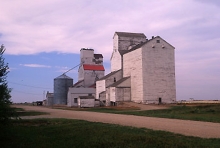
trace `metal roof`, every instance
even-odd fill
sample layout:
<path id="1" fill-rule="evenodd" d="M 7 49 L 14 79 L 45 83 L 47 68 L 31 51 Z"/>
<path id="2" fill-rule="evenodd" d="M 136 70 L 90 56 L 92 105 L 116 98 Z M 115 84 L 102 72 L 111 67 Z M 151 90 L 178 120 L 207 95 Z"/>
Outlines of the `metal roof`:
<path id="1" fill-rule="evenodd" d="M 86 70 L 90 70 L 101 71 L 105 71 L 104 67 L 102 66 L 104 65 L 95 65 L 83 64 L 83 69 Z"/>
<path id="2" fill-rule="evenodd" d="M 124 54 L 128 52 L 128 50 L 118 50 L 118 51 L 122 57 L 123 53 Z"/>
<path id="3" fill-rule="evenodd" d="M 89 50 L 94 51 L 94 49 L 85 48 L 81 48 L 80 52 L 82 50 Z"/>
<path id="4" fill-rule="evenodd" d="M 79 96 L 80 99 L 95 99 L 95 97 L 93 96 Z"/>
<path id="5" fill-rule="evenodd" d="M 142 37 L 146 38 L 145 34 L 143 33 L 137 33 L 123 32 L 115 32 L 115 34 L 119 35 L 117 36 L 131 37 Z"/>
<path id="6" fill-rule="evenodd" d="M 55 78 L 56 79 L 72 79 L 72 78 L 64 74 L 61 75 Z"/>
<path id="7" fill-rule="evenodd" d="M 71 87 L 75 87 L 79 84 L 85 80 L 81 80 L 77 82 Z"/>
<path id="8" fill-rule="evenodd" d="M 116 87 L 123 82 L 130 78 L 131 77 L 125 77 L 123 78 L 109 86 L 106 87 Z"/>
<path id="9" fill-rule="evenodd" d="M 98 80 L 97 81 L 106 79 L 107 78 L 115 74 L 120 71 L 122 70 L 120 69 L 116 71 L 114 71 L 106 75 Z"/>
<path id="10" fill-rule="evenodd" d="M 151 39 L 146 41 L 139 44 L 138 44 L 129 50 L 126 50 L 120 53 L 122 55 L 126 54 L 127 53 L 131 52 L 137 49 L 142 47 L 144 45 L 148 43 L 152 40 L 159 39 L 157 38 L 161 39 L 169 45 L 173 47 L 175 50 L 175 47 L 174 47 L 166 41 L 159 36 L 157 36 Z"/>

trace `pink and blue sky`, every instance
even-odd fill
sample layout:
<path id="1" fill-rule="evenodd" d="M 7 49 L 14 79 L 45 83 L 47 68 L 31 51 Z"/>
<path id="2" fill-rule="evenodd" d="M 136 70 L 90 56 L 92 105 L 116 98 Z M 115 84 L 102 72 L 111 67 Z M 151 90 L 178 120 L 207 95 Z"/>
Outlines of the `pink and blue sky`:
<path id="1" fill-rule="evenodd" d="M 13 102 L 31 102 L 44 99 L 43 94 L 47 91 L 53 92 L 53 79 L 57 77 L 69 69 L 79 64 L 79 52 L 81 48 L 93 48 L 96 53 L 102 53 L 104 57 L 104 63 L 107 74 L 110 70 L 110 57 L 112 50 L 112 38 L 115 31 L 144 33 L 149 40 L 153 36 L 160 36 L 175 47 L 176 65 L 176 78 L 177 100 L 188 100 L 189 98 L 200 99 L 216 99 L 220 100 L 220 39 L 220 0 L 118 0 L 44 0 L 34 0 L 30 1 L 22 0 L 0 0 L 1 7 L 0 12 L 0 44 L 4 44 L 6 48 L 5 56 L 5 61 L 9 63 L 10 71 L 7 78 L 9 87 L 13 89 L 11 94 Z M 77 80 L 77 68 L 66 74 L 73 78 L 75 83 Z"/>

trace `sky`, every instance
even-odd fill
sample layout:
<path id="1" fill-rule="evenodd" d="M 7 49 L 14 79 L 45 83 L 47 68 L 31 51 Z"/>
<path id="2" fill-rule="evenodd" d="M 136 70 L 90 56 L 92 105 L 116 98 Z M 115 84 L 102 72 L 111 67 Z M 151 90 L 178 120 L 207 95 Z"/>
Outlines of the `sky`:
<path id="1" fill-rule="evenodd" d="M 105 73 L 110 73 L 110 58 L 113 48 L 113 36 L 116 31 L 121 32 L 125 32 L 144 33 L 149 40 L 153 36 L 160 36 L 175 47 L 176 80 L 177 100 L 187 100 L 191 98 L 199 100 L 220 100 L 220 12 L 220 0 L 119 0 L 112 0 L 110 1 L 98 0 L 33 0 L 29 1 L 25 0 L 0 0 L 1 7 L 0 12 L 0 44 L 4 44 L 6 50 L 4 54 L 5 62 L 8 63 L 10 68 L 7 79 L 9 87 L 12 88 L 11 99 L 14 103 L 39 101 L 45 99 L 45 95 L 47 91 L 53 92 L 53 80 L 69 69 L 79 64 L 79 53 L 81 48 L 92 48 L 97 53 L 103 54 L 104 58 Z M 77 68 L 67 73 L 76 83 L 78 78 Z"/>

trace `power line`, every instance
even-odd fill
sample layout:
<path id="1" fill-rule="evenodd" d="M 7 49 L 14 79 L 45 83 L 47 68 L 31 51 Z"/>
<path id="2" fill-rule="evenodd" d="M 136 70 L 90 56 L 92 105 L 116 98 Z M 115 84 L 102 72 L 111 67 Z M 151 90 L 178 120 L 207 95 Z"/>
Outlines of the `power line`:
<path id="1" fill-rule="evenodd" d="M 47 88 L 36 86 L 28 85 L 14 82 L 8 81 L 10 83 L 23 86 L 28 87 L 36 88 L 41 89 L 53 89 L 51 88 Z M 34 95 L 43 95 L 41 94 L 37 94 L 24 92 L 15 90 L 13 90 L 13 91 L 25 94 Z M 82 65 L 84 63 L 81 63 L 79 64 L 65 72 L 62 74 L 65 74 L 70 71 L 77 67 Z"/>
<path id="2" fill-rule="evenodd" d="M 46 88 L 42 87 L 34 86 L 23 84 L 18 83 L 14 82 L 8 81 L 10 83 L 23 86 L 35 88 L 42 89 L 53 89 L 51 88 Z"/>
<path id="3" fill-rule="evenodd" d="M 13 93 L 13 91 L 16 92 L 25 94 L 34 95 L 43 95 L 41 94 L 37 94 L 24 92 L 22 91 L 12 90 Z"/>
<path id="4" fill-rule="evenodd" d="M 70 71 L 76 68 L 77 67 L 82 65 L 83 63 L 84 62 L 81 63 L 74 67 L 70 69 L 63 73 L 64 74 L 65 74 Z"/>

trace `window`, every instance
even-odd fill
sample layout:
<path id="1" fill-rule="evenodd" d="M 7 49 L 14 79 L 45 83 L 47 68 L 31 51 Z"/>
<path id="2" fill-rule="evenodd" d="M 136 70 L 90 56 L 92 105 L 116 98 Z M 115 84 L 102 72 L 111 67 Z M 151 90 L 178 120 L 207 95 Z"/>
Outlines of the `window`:
<path id="1" fill-rule="evenodd" d="M 157 43 L 160 43 L 160 40 L 157 40 Z"/>
<path id="2" fill-rule="evenodd" d="M 74 103 L 77 103 L 77 98 L 74 98 Z"/>

